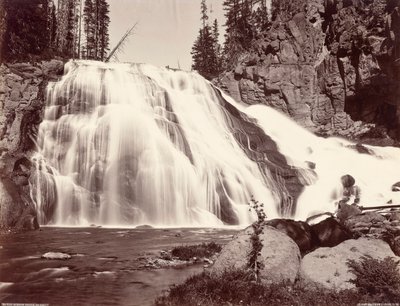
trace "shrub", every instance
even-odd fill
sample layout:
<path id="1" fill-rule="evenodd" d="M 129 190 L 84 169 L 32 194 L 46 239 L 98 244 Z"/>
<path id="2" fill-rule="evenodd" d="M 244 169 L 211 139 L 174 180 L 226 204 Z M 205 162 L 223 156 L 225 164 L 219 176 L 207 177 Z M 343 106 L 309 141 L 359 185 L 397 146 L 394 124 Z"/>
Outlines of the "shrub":
<path id="1" fill-rule="evenodd" d="M 254 271 L 254 276 L 256 281 L 259 281 L 260 279 L 259 275 L 264 266 L 264 264 L 259 258 L 263 245 L 260 236 L 263 231 L 263 225 L 266 218 L 267 217 L 265 213 L 263 208 L 264 204 L 258 201 L 252 196 L 250 200 L 249 205 L 250 206 L 249 211 L 254 210 L 257 215 L 257 221 L 252 224 L 253 230 L 254 231 L 250 238 L 252 246 L 250 253 L 248 255 L 248 262 L 247 267 Z"/>
<path id="2" fill-rule="evenodd" d="M 369 256 L 362 256 L 360 261 L 350 260 L 347 263 L 351 271 L 356 277 L 355 279 L 350 281 L 360 290 L 361 293 L 377 294 L 383 295 L 392 300 L 399 300 L 400 296 L 400 275 L 398 269 L 398 261 L 396 261 L 391 257 L 387 257 L 382 260 L 373 258 Z"/>
<path id="3" fill-rule="evenodd" d="M 180 246 L 174 247 L 171 252 L 171 255 L 180 259 L 181 260 L 189 260 L 193 258 L 193 257 L 197 257 L 199 258 L 204 257 L 208 258 L 221 251 L 222 247 L 218 244 L 214 242 L 209 242 L 211 243 L 204 243 L 196 245 L 192 245 Z"/>

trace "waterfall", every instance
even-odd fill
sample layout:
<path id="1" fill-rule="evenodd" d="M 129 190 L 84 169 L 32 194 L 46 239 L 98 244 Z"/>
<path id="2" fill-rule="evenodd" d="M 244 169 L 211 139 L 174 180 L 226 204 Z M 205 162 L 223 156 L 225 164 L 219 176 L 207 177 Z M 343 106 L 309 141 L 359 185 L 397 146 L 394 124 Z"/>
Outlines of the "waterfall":
<path id="1" fill-rule="evenodd" d="M 39 128 L 37 155 L 33 156 L 36 172 L 31 182 L 31 193 L 37 207 L 41 224 L 86 226 L 92 224 L 112 226 L 132 226 L 142 224 L 158 226 L 219 226 L 225 224 L 248 224 L 256 217 L 249 210 L 248 202 L 251 196 L 264 203 L 268 218 L 283 217 L 305 218 L 314 211 L 333 211 L 335 199 L 332 194 L 337 188 L 341 175 L 349 173 L 355 177 L 357 184 L 363 189 L 362 202 L 370 205 L 383 204 L 393 197 L 389 186 L 400 180 L 400 149 L 368 147 L 370 155 L 357 153 L 347 141 L 339 139 L 322 139 L 308 132 L 283 115 L 264 105 L 247 106 L 236 102 L 223 94 L 198 74 L 159 68 L 144 64 L 117 64 L 88 61 L 69 61 L 64 68 L 66 72 L 61 80 L 48 85 L 44 119 Z M 315 164 L 315 170 L 308 166 L 310 162 Z"/>
<path id="2" fill-rule="evenodd" d="M 260 171 L 260 166 L 248 157 L 233 135 L 233 127 L 228 115 L 221 105 L 215 89 L 199 75 L 138 64 L 109 64 L 87 61 L 72 61 L 66 64 L 66 75 L 58 82 L 49 84 L 47 91 L 47 105 L 44 119 L 39 128 L 38 142 L 40 149 L 34 158 L 36 164 L 47 164 L 36 168 L 41 172 L 50 168 L 56 190 L 56 197 L 53 212 L 49 214 L 41 205 L 44 193 L 48 193 L 48 185 L 36 184 L 33 191 L 40 214 L 42 223 L 61 225 L 78 225 L 99 224 L 115 226 L 145 224 L 160 226 L 217 226 L 224 223 L 237 224 L 248 224 L 253 217 L 249 212 L 247 203 L 252 195 L 269 203 L 267 210 L 269 216 L 277 216 L 277 206 L 280 201 L 278 189 L 267 168 Z M 40 176 L 43 180 L 48 174 Z"/>

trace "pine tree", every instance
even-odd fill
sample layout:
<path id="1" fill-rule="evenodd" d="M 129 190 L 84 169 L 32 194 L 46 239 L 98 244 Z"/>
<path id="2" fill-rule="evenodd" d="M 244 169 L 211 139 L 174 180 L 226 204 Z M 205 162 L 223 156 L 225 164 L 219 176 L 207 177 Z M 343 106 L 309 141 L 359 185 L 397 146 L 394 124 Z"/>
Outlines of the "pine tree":
<path id="1" fill-rule="evenodd" d="M 77 37 L 76 32 L 78 17 L 77 19 L 77 14 L 79 10 L 77 4 L 77 0 L 58 0 L 57 23 L 57 45 L 59 53 L 64 56 L 71 57 L 75 58 L 77 54 Z"/>
<path id="2" fill-rule="evenodd" d="M 98 59 L 102 61 L 106 60 L 107 51 L 109 51 L 109 38 L 108 29 L 110 21 L 109 14 L 109 5 L 106 0 L 101 0 L 100 2 L 99 19 L 99 27 L 98 31 L 99 35 L 98 44 Z"/>
<path id="3" fill-rule="evenodd" d="M 259 0 L 259 5 L 256 10 L 253 14 L 253 17 L 254 23 L 258 33 L 260 33 L 266 30 L 270 24 L 270 20 L 267 7 L 266 0 Z"/>
<path id="4" fill-rule="evenodd" d="M 201 0 L 201 17 L 202 27 L 199 31 L 199 35 L 193 45 L 191 53 L 193 62 L 192 69 L 197 71 L 203 76 L 208 79 L 212 79 L 213 77 L 217 76 L 221 69 L 221 63 L 220 59 L 218 55 L 218 23 L 214 22 L 214 28 L 212 29 L 208 24 L 208 19 L 207 8 L 205 0 Z"/>
<path id="5" fill-rule="evenodd" d="M 56 11 L 56 7 L 53 1 L 51 1 L 49 9 L 49 23 L 50 39 L 50 43 L 53 48 L 55 47 L 56 39 L 57 28 Z"/>
<path id="6" fill-rule="evenodd" d="M 224 49 L 224 55 L 227 60 L 227 64 L 229 65 L 236 60 L 236 56 L 243 51 L 243 47 L 240 38 L 239 28 L 240 12 L 240 0 L 224 0 L 223 6 L 225 11 L 226 23 L 225 22 L 226 29 Z"/>
<path id="7" fill-rule="evenodd" d="M 86 58 L 90 59 L 99 60 L 105 60 L 107 52 L 109 49 L 109 36 L 108 29 L 110 21 L 109 14 L 109 5 L 106 0 L 85 0 L 84 8 L 83 12 L 84 18 L 84 31 L 86 39 L 86 45 L 85 50 L 86 54 Z"/>
<path id="8" fill-rule="evenodd" d="M 215 19 L 213 25 L 213 32 L 214 48 L 215 58 L 214 56 L 215 62 L 213 64 L 215 68 L 214 70 L 219 74 L 223 69 L 223 57 L 222 50 L 221 46 L 219 42 L 219 28 L 218 21 L 219 20 Z"/>
<path id="9" fill-rule="evenodd" d="M 83 13 L 84 15 L 84 31 L 86 39 L 86 46 L 85 50 L 86 54 L 84 57 L 88 59 L 94 59 L 95 57 L 95 24 L 94 5 L 92 1 L 93 0 L 85 0 Z"/>
<path id="10" fill-rule="evenodd" d="M 203 30 L 206 27 L 208 19 L 207 8 L 207 6 L 205 0 L 202 0 L 201 3 L 201 18 Z"/>
<path id="11" fill-rule="evenodd" d="M 266 0 L 225 0 L 223 4 L 225 12 L 226 21 L 225 25 L 226 27 L 226 31 L 224 49 L 224 55 L 227 60 L 229 66 L 236 61 L 238 57 L 242 52 L 250 49 L 252 41 L 257 37 L 257 35 L 267 28 L 269 24 L 269 20 L 267 11 Z"/>
<path id="12" fill-rule="evenodd" d="M 1 46 L 0 52 L 4 60 L 18 60 L 27 59 L 33 56 L 43 56 L 50 51 L 49 49 L 51 36 L 50 31 L 49 21 L 51 17 L 49 13 L 49 0 L 32 0 L 28 1 L 22 0 L 5 0 L 2 3 L 4 10 L 2 20 L 5 25 L 4 34 L 4 40 Z"/>

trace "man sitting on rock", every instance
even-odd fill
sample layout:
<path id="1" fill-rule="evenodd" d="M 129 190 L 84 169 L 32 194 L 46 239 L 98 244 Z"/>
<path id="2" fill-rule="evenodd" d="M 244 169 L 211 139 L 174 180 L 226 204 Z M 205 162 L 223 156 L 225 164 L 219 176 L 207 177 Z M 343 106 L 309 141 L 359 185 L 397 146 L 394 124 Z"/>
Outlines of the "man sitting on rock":
<path id="1" fill-rule="evenodd" d="M 360 189 L 355 183 L 355 178 L 348 174 L 341 177 L 341 181 L 343 188 L 342 195 L 342 199 L 338 203 L 338 209 L 336 213 L 337 216 L 340 221 L 343 221 L 350 217 L 350 216 L 362 213 L 358 206 L 360 202 L 360 193 L 361 195 Z M 351 201 L 354 197 L 353 204 Z"/>
<path id="2" fill-rule="evenodd" d="M 347 174 L 341 177 L 341 181 L 343 188 L 342 194 L 342 198 L 339 202 L 339 206 L 342 203 L 349 204 L 353 204 L 358 205 L 360 201 L 360 193 L 361 195 L 360 188 L 356 185 L 355 184 L 355 179 L 351 175 Z M 350 201 L 353 197 L 354 199 L 353 203 L 350 203 Z"/>

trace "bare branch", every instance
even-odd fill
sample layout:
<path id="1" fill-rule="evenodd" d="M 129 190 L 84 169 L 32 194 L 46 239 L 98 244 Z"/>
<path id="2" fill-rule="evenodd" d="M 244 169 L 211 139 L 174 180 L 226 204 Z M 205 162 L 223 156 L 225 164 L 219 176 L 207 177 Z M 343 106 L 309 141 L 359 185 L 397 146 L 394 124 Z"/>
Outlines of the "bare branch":
<path id="1" fill-rule="evenodd" d="M 112 50 L 109 55 L 105 61 L 105 62 L 109 62 L 112 57 L 117 58 L 117 55 L 120 50 L 122 50 L 127 41 L 128 37 L 129 37 L 135 33 L 133 31 L 138 23 L 136 22 L 131 28 L 127 30 L 127 31 L 122 37 L 117 44 Z"/>

